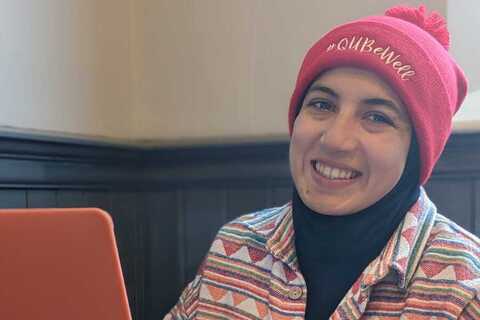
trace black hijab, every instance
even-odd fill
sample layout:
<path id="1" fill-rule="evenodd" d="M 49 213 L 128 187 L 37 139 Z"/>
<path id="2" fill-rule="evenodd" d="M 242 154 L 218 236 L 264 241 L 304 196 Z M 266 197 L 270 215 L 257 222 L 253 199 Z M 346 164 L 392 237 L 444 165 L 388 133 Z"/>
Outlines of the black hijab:
<path id="1" fill-rule="evenodd" d="M 418 199 L 420 190 L 419 181 L 420 163 L 418 145 L 415 135 L 413 133 L 405 167 L 401 177 L 393 189 L 378 201 L 369 207 L 354 214 L 343 216 L 334 216 L 318 213 L 308 208 L 302 201 L 294 186 L 292 201 L 296 251 L 301 271 L 305 279 L 308 293 L 305 319 L 319 320 L 328 319 L 352 285 L 369 263 L 378 256 L 410 208 Z"/>

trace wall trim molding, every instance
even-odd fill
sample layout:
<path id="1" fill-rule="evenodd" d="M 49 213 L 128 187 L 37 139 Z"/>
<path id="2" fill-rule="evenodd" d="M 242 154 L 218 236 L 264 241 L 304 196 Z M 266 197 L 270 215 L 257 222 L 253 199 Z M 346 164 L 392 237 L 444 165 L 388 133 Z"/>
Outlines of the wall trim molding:
<path id="1" fill-rule="evenodd" d="M 41 188 L 62 186 L 97 188 L 140 188 L 149 189 L 165 186 L 206 183 L 217 183 L 234 179 L 241 181 L 257 181 L 261 183 L 271 179 L 290 181 L 290 174 L 288 166 L 288 142 L 267 142 L 215 145 L 169 147 L 120 145 L 79 140 L 60 141 L 57 139 L 22 136 L 0 137 L 0 187 L 23 187 L 27 185 Z M 434 170 L 432 178 L 436 179 L 456 177 L 465 178 L 480 177 L 480 133 L 453 134 Z"/>

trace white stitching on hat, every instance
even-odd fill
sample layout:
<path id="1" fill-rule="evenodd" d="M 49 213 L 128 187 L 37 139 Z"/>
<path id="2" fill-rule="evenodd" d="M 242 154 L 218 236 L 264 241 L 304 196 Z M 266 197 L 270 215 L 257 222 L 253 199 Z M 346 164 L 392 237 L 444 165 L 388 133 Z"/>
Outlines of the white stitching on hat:
<path id="1" fill-rule="evenodd" d="M 402 80 L 407 80 L 416 74 L 412 65 L 403 63 L 400 59 L 400 54 L 396 54 L 388 45 L 384 47 L 380 46 L 374 46 L 376 41 L 375 39 L 369 39 L 368 37 L 360 36 L 354 36 L 350 37 L 341 38 L 337 43 L 331 43 L 326 50 L 328 52 L 334 50 L 342 51 L 349 50 L 353 50 L 362 53 L 370 53 L 378 56 L 386 65 L 390 65 L 395 70 Z"/>

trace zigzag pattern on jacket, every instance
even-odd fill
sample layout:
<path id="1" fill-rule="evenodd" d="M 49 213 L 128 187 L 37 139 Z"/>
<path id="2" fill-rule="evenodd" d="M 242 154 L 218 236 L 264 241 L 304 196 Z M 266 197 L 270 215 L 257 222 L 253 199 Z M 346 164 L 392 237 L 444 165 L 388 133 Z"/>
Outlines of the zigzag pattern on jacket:
<path id="1" fill-rule="evenodd" d="M 480 319 L 480 272 L 479 239 L 437 212 L 435 207 L 422 188 L 419 200 L 410 210 L 379 256 L 370 263 L 345 296 L 331 316 L 333 320 L 346 319 Z M 303 319 L 307 295 L 305 281 L 300 271 L 295 253 L 291 207 L 290 203 L 282 207 L 268 209 L 243 216 L 223 226 L 218 233 L 195 278 L 183 292 L 176 305 L 164 319 Z"/>

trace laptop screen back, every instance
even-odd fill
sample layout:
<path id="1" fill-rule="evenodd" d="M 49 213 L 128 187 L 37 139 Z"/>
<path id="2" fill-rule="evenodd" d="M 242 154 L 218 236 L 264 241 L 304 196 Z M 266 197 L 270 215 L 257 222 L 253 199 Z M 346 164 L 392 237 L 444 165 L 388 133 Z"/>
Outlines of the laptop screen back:
<path id="1" fill-rule="evenodd" d="M 113 230 L 113 224 L 109 215 L 100 209 L 84 208 L 80 209 L 24 209 L 0 210 L 0 319 L 45 319 L 52 320 L 61 319 L 78 320 L 82 319 L 97 320 L 130 320 L 131 318 Z"/>

